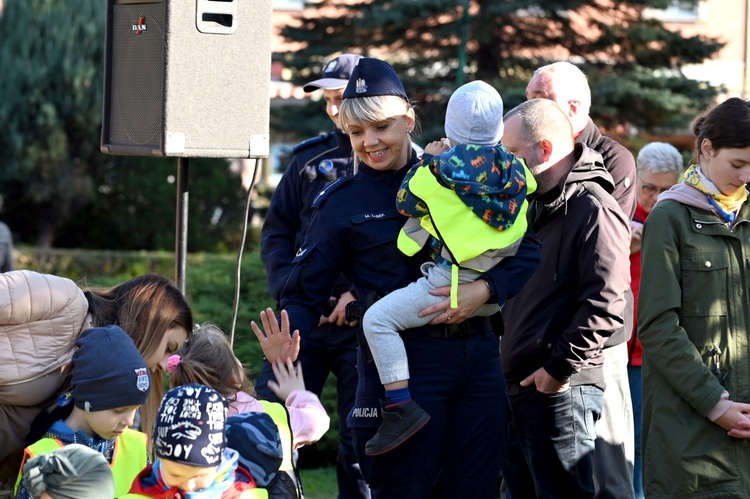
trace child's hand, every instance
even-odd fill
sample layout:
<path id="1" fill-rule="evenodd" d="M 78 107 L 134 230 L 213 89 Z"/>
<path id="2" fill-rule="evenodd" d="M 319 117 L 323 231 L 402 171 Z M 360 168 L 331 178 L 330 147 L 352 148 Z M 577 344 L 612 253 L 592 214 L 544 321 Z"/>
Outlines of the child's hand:
<path id="1" fill-rule="evenodd" d="M 290 335 L 290 326 L 287 311 L 281 310 L 281 329 L 279 329 L 279 325 L 275 315 L 271 308 L 267 308 L 266 311 L 259 312 L 263 327 L 262 331 L 255 321 L 251 321 L 251 326 L 261 345 L 264 354 L 267 360 L 273 364 L 279 359 L 284 360 L 288 359 L 292 361 L 296 360 L 300 347 L 300 338 L 299 331 L 295 329 L 294 334 Z"/>
<path id="2" fill-rule="evenodd" d="M 436 155 L 440 154 L 445 151 L 451 148 L 446 144 L 447 140 L 444 138 L 439 141 L 435 141 L 430 143 L 424 148 L 424 152 L 431 155 Z"/>
<path id="3" fill-rule="evenodd" d="M 305 390 L 305 386 L 303 377 L 301 364 L 298 364 L 296 370 L 291 360 L 287 359 L 286 362 L 279 360 L 272 364 L 272 368 L 277 381 L 269 380 L 268 387 L 278 396 L 280 400 L 285 401 L 292 392 L 296 390 Z"/>

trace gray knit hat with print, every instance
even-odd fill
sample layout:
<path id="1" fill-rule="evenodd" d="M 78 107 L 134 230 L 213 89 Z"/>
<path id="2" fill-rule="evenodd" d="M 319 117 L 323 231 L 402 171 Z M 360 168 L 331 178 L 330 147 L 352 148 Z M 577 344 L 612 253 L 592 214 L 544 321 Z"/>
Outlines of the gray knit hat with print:
<path id="1" fill-rule="evenodd" d="M 504 129 L 503 120 L 503 102 L 499 93 L 491 86 L 480 79 L 466 84 L 458 88 L 452 95 L 448 103 L 445 121 L 445 135 L 451 140 L 452 145 L 465 144 L 488 146 L 496 146 L 502 138 Z"/>

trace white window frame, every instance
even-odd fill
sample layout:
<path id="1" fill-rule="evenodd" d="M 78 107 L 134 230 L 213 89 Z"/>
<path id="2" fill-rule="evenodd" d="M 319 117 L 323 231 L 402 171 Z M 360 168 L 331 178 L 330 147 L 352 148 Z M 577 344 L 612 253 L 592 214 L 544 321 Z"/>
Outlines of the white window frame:
<path id="1" fill-rule="evenodd" d="M 695 22 L 701 20 L 701 12 L 704 2 L 700 0 L 696 0 L 692 8 L 684 8 L 679 4 L 684 3 L 680 0 L 673 0 L 671 6 L 665 9 L 656 9 L 650 8 L 644 9 L 643 16 L 646 18 L 657 19 L 663 22 Z"/>
<path id="2" fill-rule="evenodd" d="M 296 11 L 300 11 L 304 9 L 305 0 L 272 0 L 272 10 Z"/>

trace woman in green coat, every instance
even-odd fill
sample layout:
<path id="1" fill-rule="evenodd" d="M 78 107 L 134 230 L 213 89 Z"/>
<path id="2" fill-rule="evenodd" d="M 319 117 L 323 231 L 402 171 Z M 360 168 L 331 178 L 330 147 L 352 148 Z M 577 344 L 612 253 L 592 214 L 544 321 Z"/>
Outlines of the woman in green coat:
<path id="1" fill-rule="evenodd" d="M 643 444 L 645 493 L 647 498 L 750 498 L 750 398 L 750 205 L 745 183 L 750 182 L 750 102 L 732 97 L 695 120 L 693 127 L 697 162 L 687 170 L 684 181 L 660 196 L 644 226 L 641 287 L 638 305 L 638 328 L 644 351 L 643 372 Z"/>

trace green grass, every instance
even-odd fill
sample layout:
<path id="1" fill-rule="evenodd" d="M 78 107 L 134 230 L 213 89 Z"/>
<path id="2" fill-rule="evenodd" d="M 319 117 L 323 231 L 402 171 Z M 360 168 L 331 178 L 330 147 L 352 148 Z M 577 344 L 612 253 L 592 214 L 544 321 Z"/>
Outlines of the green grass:
<path id="1" fill-rule="evenodd" d="M 300 474 L 304 488 L 305 499 L 336 499 L 338 495 L 335 467 L 325 467 L 327 468 L 304 469 L 300 470 Z"/>

